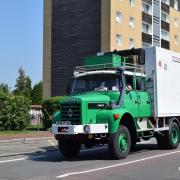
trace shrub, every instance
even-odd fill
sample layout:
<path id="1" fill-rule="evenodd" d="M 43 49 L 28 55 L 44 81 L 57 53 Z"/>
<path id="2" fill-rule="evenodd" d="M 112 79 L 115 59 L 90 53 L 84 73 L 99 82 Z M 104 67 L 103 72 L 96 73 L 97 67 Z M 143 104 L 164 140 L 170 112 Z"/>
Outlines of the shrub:
<path id="1" fill-rule="evenodd" d="M 63 96 L 56 96 L 58 97 L 53 97 L 43 100 L 42 105 L 43 117 L 42 119 L 44 128 L 47 129 L 51 127 L 52 123 L 52 116 L 53 116 L 55 112 L 60 110 L 60 100 L 66 98 Z"/>
<path id="2" fill-rule="evenodd" d="M 29 125 L 30 121 L 29 108 L 30 110 L 30 103 L 28 99 L 22 96 L 15 96 L 11 94 L 6 94 L 1 92 L 0 95 L 0 130 L 21 130 L 25 128 Z"/>

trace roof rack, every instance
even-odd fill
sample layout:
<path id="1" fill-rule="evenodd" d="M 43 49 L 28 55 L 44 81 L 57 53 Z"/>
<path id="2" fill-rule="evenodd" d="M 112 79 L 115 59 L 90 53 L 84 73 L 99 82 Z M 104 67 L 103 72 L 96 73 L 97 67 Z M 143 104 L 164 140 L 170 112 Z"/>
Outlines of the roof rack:
<path id="1" fill-rule="evenodd" d="M 117 62 L 119 63 L 114 63 L 98 64 L 94 65 L 80 66 L 76 66 L 74 70 L 76 72 L 79 74 L 91 71 L 106 70 L 116 70 L 120 69 L 133 72 L 134 73 L 144 73 L 144 67 L 142 65 L 138 65 L 134 64 L 121 62 L 122 63 Z"/>
<path id="2" fill-rule="evenodd" d="M 114 54 L 119 55 L 123 57 L 127 57 L 133 55 L 137 55 L 138 59 L 138 64 L 143 65 L 145 64 L 145 50 L 142 48 L 131 48 L 133 49 L 123 50 L 115 50 L 110 52 L 106 52 L 105 55 L 107 55 Z"/>

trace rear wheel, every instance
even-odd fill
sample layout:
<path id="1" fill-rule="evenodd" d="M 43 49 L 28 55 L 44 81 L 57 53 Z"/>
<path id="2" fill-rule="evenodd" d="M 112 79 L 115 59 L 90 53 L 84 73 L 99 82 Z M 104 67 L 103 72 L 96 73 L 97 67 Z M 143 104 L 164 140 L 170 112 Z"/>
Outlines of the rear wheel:
<path id="1" fill-rule="evenodd" d="M 78 154 L 80 150 L 81 146 L 81 144 L 77 142 L 68 140 L 59 140 L 58 145 L 59 145 L 59 149 L 62 154 L 67 157 L 76 157 Z"/>
<path id="2" fill-rule="evenodd" d="M 179 128 L 177 123 L 175 122 L 173 122 L 170 128 L 169 133 L 166 133 L 168 134 L 164 137 L 168 140 L 167 141 L 168 148 L 173 149 L 177 148 L 179 144 L 180 136 Z"/>
<path id="3" fill-rule="evenodd" d="M 126 157 L 129 153 L 131 144 L 131 139 L 130 134 L 128 128 L 124 126 L 120 126 L 116 133 L 111 135 L 110 137 L 109 144 L 109 151 L 113 157 L 113 158 L 118 159 L 122 159 Z"/>
<path id="4" fill-rule="evenodd" d="M 157 139 L 158 144 L 161 150 L 162 149 L 176 149 L 178 146 L 180 139 L 180 133 L 179 128 L 176 122 L 172 122 L 171 126 L 170 127 L 169 131 L 166 131 L 164 134 L 164 136 L 160 135 L 157 135 L 156 139 Z"/>

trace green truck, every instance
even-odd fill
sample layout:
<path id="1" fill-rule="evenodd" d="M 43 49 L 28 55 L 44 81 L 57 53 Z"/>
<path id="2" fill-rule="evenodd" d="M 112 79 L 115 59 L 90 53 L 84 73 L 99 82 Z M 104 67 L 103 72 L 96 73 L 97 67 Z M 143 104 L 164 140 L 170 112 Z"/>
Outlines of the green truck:
<path id="1" fill-rule="evenodd" d="M 155 137 L 160 149 L 173 149 L 177 148 L 180 140 L 180 81 L 175 77 L 180 77 L 180 54 L 156 47 L 141 49 L 134 49 L 118 51 L 103 53 L 99 53 L 97 56 L 85 58 L 84 62 L 84 66 L 75 67 L 72 88 L 68 88 L 69 96 L 60 102 L 60 110 L 54 114 L 52 128 L 52 130 L 59 145 L 59 149 L 62 154 L 67 157 L 73 157 L 78 154 L 82 145 L 89 148 L 99 144 L 108 144 L 109 153 L 116 159 L 121 159 L 126 157 L 130 151 L 134 149 L 137 142 Z"/>

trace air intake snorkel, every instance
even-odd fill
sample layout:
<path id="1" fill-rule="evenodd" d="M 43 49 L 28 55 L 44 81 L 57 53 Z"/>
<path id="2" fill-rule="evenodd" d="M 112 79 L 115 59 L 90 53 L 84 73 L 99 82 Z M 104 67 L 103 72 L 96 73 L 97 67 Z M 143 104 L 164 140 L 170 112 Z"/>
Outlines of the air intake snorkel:
<path id="1" fill-rule="evenodd" d="M 126 91 L 126 88 L 124 78 L 124 72 L 125 68 L 123 67 L 119 68 L 118 67 L 117 71 L 121 78 L 122 86 L 122 90 L 119 88 L 120 93 L 117 104 L 118 108 L 120 106 L 122 106 L 124 95 Z"/>

